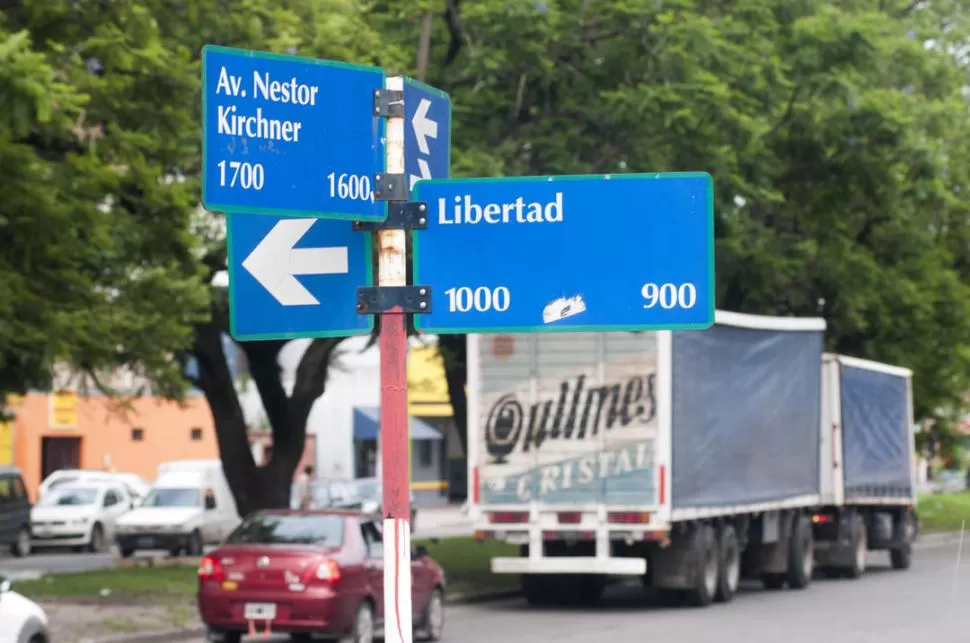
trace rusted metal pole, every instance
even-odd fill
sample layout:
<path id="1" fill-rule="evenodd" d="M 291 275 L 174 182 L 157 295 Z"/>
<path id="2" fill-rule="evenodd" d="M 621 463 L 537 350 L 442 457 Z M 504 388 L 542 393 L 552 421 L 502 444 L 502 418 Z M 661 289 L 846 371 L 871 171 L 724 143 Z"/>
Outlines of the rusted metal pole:
<path id="1" fill-rule="evenodd" d="M 379 339 L 380 359 L 380 447 L 382 487 L 384 584 L 385 643 L 412 643 L 412 622 L 409 469 L 409 439 L 407 407 L 407 355 L 406 316 L 399 307 L 382 314 Z M 407 286 L 406 235 L 404 230 L 379 230 L 378 235 L 378 287 Z M 404 143 L 405 121 L 404 117 L 389 117 L 386 121 L 386 174 L 405 176 Z M 386 90 L 404 91 L 403 77 L 386 78 Z"/>

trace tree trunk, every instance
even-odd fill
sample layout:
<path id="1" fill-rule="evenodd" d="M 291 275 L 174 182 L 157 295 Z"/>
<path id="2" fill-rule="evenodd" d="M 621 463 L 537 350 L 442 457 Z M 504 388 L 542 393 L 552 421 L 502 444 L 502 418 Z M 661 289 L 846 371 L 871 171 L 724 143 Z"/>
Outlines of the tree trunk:
<path id="1" fill-rule="evenodd" d="M 468 429 L 467 414 L 468 407 L 466 390 L 467 374 L 467 343 L 465 335 L 441 335 L 439 339 L 439 350 L 443 356 L 446 383 L 453 412 L 453 416 L 463 454 L 467 456 Z"/>
<path id="2" fill-rule="evenodd" d="M 327 371 L 333 350 L 340 341 L 334 339 L 316 340 L 311 343 L 298 366 L 292 394 L 287 398 L 281 379 L 281 369 L 278 362 L 279 354 L 286 341 L 250 342 L 241 345 L 247 356 L 250 373 L 260 395 L 272 428 L 273 444 L 272 456 L 265 466 L 257 467 L 252 454 L 245 419 L 222 345 L 223 326 L 215 321 L 197 326 L 194 353 L 199 363 L 199 386 L 206 395 L 215 424 L 217 441 L 225 475 L 241 517 L 265 508 L 289 508 L 293 476 L 304 452 L 307 420 L 313 404 L 324 391 Z M 214 318 L 219 319 L 213 306 Z"/>

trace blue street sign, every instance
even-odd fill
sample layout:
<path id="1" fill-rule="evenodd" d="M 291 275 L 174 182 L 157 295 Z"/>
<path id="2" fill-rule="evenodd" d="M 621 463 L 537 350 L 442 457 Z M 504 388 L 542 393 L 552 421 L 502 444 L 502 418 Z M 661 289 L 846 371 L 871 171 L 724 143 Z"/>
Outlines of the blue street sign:
<path id="1" fill-rule="evenodd" d="M 432 312 L 413 316 L 417 328 L 426 333 L 531 332 L 618 330 L 705 329 L 714 321 L 713 184 L 707 173 L 676 173 L 486 179 L 429 180 L 417 183 L 415 200 L 428 202 L 428 228 L 414 234 L 414 284 L 431 287 Z"/>
<path id="2" fill-rule="evenodd" d="M 436 178 L 445 178 L 449 177 L 451 138 L 451 100 L 447 94 L 437 89 L 406 77 L 404 84 L 405 126 L 405 170 L 409 177 L 409 184 L 412 190 L 418 180 Z"/>
<path id="3" fill-rule="evenodd" d="M 315 337 L 338 337 L 367 334 L 373 329 L 372 316 L 356 314 L 357 287 L 372 285 L 370 232 L 354 232 L 349 222 L 309 218 L 272 217 L 239 213 L 226 214 L 230 296 L 230 332 L 238 340 L 293 339 Z"/>
<path id="4" fill-rule="evenodd" d="M 206 209 L 293 217 L 306 216 L 379 221 L 386 218 L 386 203 L 373 200 L 373 175 L 385 171 L 384 121 L 374 114 L 374 91 L 383 88 L 384 72 L 379 68 L 219 47 L 207 46 L 202 51 L 203 131 L 203 164 L 202 199 Z"/>

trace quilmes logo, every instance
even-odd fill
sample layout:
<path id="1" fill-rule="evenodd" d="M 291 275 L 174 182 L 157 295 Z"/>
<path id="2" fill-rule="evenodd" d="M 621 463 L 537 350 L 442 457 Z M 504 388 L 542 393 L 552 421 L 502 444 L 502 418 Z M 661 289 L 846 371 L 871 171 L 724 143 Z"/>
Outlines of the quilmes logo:
<path id="1" fill-rule="evenodd" d="M 585 387 L 586 375 L 560 381 L 558 398 L 534 403 L 526 409 L 513 393 L 505 394 L 498 399 L 489 411 L 485 428 L 486 448 L 497 464 L 505 463 L 508 455 L 518 447 L 524 452 L 534 449 L 538 450 L 547 439 L 580 440 L 598 435 L 601 429 L 609 430 L 616 426 L 626 426 L 634 422 L 643 423 L 651 421 L 656 416 L 655 372 L 643 376 L 637 375 L 621 381 L 600 386 Z"/>

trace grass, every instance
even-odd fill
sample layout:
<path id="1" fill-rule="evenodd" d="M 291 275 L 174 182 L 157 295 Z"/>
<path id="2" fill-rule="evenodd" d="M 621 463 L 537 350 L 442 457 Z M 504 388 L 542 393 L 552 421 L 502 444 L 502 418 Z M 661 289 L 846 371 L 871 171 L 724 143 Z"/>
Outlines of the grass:
<path id="1" fill-rule="evenodd" d="M 16 591 L 35 599 L 89 599 L 101 598 L 135 603 L 149 599 L 152 603 L 185 604 L 186 599 L 193 600 L 197 586 L 196 567 L 187 565 L 164 566 L 131 566 L 100 570 L 49 575 L 36 580 L 17 581 L 13 584 Z M 430 541 L 414 541 L 413 546 L 424 545 L 432 556 L 445 570 L 450 594 L 510 589 L 517 585 L 518 579 L 513 575 L 495 575 L 490 572 L 490 559 L 495 556 L 517 556 L 517 547 L 496 541 L 479 542 L 470 537 L 456 537 Z M 172 621 L 186 621 L 191 613 L 173 610 Z"/>
<path id="2" fill-rule="evenodd" d="M 970 492 L 959 492 L 961 493 L 938 494 L 927 494 L 920 497 L 916 508 L 920 519 L 920 532 L 925 533 L 955 531 L 960 531 L 963 524 L 970 529 Z"/>
<path id="3" fill-rule="evenodd" d="M 490 561 L 493 557 L 518 555 L 518 547 L 503 542 L 493 541 L 478 542 L 471 537 L 454 537 L 440 540 L 415 541 L 413 546 L 422 545 L 427 547 L 431 557 L 439 563 L 445 571 L 448 583 L 448 593 L 452 594 L 510 589 L 518 587 L 518 576 L 506 574 L 491 574 Z"/>
<path id="4" fill-rule="evenodd" d="M 127 567 L 48 575 L 36 580 L 25 580 L 13 582 L 13 589 L 32 598 L 90 598 L 103 597 L 134 602 L 150 597 L 153 603 L 183 601 L 194 596 L 197 584 L 196 567 L 185 565 L 160 567 Z"/>

